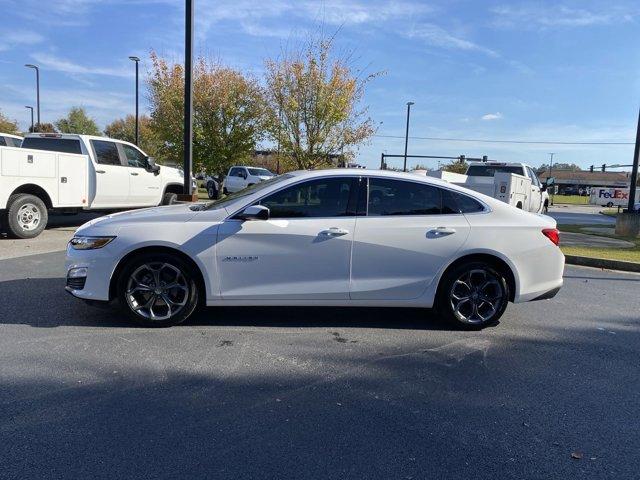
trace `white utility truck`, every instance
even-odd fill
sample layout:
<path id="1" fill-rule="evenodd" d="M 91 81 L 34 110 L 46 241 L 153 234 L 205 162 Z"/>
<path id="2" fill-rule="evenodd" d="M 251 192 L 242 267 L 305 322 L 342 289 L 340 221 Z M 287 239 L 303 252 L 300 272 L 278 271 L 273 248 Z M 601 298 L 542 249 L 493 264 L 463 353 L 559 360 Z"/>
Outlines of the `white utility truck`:
<path id="1" fill-rule="evenodd" d="M 526 211 L 537 213 L 546 213 L 548 209 L 549 199 L 546 186 L 541 183 L 532 167 L 522 163 L 482 162 L 471 162 L 465 174 L 460 174 L 438 170 L 425 172 L 426 174 L 492 197 Z"/>
<path id="2" fill-rule="evenodd" d="M 616 206 L 627 207 L 629 199 L 630 191 L 630 187 L 592 187 L 590 192 L 589 203 L 593 205 L 599 205 L 607 207 L 612 207 Z M 639 203 L 640 201 L 640 189 L 637 189 L 634 204 Z"/>
<path id="3" fill-rule="evenodd" d="M 275 176 L 275 174 L 264 168 L 248 166 L 236 166 L 231 167 L 223 183 L 223 193 L 233 193 L 260 182 L 271 178 Z"/>
<path id="4" fill-rule="evenodd" d="M 109 138 L 70 134 L 34 133 L 25 137 L 20 148 L 0 146 L 0 217 L 9 234 L 18 238 L 32 238 L 40 234 L 47 224 L 49 211 L 65 213 L 76 213 L 82 210 L 97 210 L 110 211 L 155 206 L 174 203 L 183 189 L 183 173 L 179 169 L 156 165 L 154 160 L 133 144 Z"/>

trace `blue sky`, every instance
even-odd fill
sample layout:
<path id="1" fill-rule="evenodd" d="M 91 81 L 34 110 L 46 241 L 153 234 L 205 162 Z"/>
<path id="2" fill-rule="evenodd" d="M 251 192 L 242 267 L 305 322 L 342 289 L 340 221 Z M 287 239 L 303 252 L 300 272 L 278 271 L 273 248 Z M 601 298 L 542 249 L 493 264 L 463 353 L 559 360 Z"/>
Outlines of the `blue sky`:
<path id="1" fill-rule="evenodd" d="M 533 2 L 461 0 L 438 1 L 306 0 L 196 0 L 196 51 L 260 77 L 265 57 L 274 57 L 321 26 L 330 34 L 338 29 L 337 50 L 352 53 L 354 67 L 369 72 L 387 72 L 368 86 L 366 99 L 371 117 L 380 124 L 377 137 L 359 151 L 358 161 L 369 166 L 378 165 L 381 152 L 402 153 L 404 140 L 382 136 L 404 136 L 405 102 L 413 101 L 410 135 L 420 137 L 541 141 L 633 141 L 640 99 L 640 12 L 635 1 L 543 1 Z M 182 0 L 0 0 L 4 24 L 0 36 L 0 109 L 26 128 L 28 112 L 23 105 L 35 104 L 34 73 L 22 65 L 33 62 L 41 66 L 42 121 L 54 121 L 75 105 L 83 105 L 102 127 L 111 120 L 133 112 L 133 65 L 126 57 L 136 54 L 143 59 L 142 72 L 146 71 L 150 49 L 177 61 L 182 60 L 184 9 Z M 410 139 L 409 154 L 485 156 L 501 160 L 524 161 L 537 165 L 547 161 L 549 152 L 556 152 L 555 160 L 583 165 L 632 162 L 632 145 L 613 146 L 504 144 Z"/>

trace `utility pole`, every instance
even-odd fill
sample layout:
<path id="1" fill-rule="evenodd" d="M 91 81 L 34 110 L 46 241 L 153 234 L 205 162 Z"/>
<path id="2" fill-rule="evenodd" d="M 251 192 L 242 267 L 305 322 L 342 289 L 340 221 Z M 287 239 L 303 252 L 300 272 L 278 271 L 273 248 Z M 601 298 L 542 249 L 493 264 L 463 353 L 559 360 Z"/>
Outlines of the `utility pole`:
<path id="1" fill-rule="evenodd" d="M 407 109 L 406 130 L 405 139 L 404 160 L 404 164 L 403 171 L 406 172 L 407 170 L 407 160 L 408 140 L 409 128 L 410 114 L 410 110 L 412 105 L 414 105 L 414 102 L 407 102 Z"/>
<path id="2" fill-rule="evenodd" d="M 634 211 L 638 177 L 638 173 L 640 150 L 640 111 L 639 113 L 635 146 L 633 164 L 632 168 L 630 188 L 630 192 L 627 211 L 632 212 Z"/>
<path id="3" fill-rule="evenodd" d="M 193 27 L 194 15 L 193 6 L 194 0 L 186 0 L 185 5 L 185 73 L 184 96 L 184 190 L 185 196 L 192 196 L 192 182 L 191 178 L 192 164 L 192 135 L 193 115 L 192 111 L 193 107 L 193 70 L 192 66 L 193 58 Z"/>
<path id="4" fill-rule="evenodd" d="M 548 178 L 552 178 L 553 158 L 555 153 L 551 152 L 550 154 L 549 152 L 550 158 L 549 173 Z M 552 185 L 551 198 L 551 205 L 554 205 L 554 203 L 555 181 Z"/>
<path id="5" fill-rule="evenodd" d="M 139 147 L 139 66 L 140 58 L 135 56 L 130 56 L 129 59 L 135 62 L 135 144 Z"/>
<path id="6" fill-rule="evenodd" d="M 33 134 L 34 130 L 34 110 L 32 106 L 26 106 L 24 107 L 30 110 L 31 128 L 30 130 Z"/>
<path id="7" fill-rule="evenodd" d="M 37 118 L 37 124 L 39 128 L 41 124 L 40 109 L 40 90 L 39 71 L 39 67 L 35 65 L 31 64 L 26 64 L 25 67 L 34 69 L 36 73 L 36 96 Z"/>

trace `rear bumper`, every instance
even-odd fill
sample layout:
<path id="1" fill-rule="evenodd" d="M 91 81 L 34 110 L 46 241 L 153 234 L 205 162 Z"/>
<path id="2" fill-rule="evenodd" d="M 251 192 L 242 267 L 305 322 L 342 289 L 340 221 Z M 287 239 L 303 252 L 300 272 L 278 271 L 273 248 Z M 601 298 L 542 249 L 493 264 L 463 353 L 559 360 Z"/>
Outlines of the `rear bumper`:
<path id="1" fill-rule="evenodd" d="M 561 287 L 559 286 L 531 300 L 531 301 L 535 301 L 542 300 L 550 299 L 556 296 L 559 291 L 560 291 Z"/>

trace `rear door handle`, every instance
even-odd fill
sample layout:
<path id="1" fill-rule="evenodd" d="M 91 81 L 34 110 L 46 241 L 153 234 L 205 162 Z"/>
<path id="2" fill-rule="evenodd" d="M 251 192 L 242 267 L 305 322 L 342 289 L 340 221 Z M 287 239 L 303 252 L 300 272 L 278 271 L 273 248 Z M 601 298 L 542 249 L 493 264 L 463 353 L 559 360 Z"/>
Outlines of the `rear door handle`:
<path id="1" fill-rule="evenodd" d="M 130 174 L 134 176 L 138 176 L 139 174 L 136 172 L 130 172 Z"/>
<path id="2" fill-rule="evenodd" d="M 103 170 L 96 170 L 96 173 L 101 174 L 107 173 Z"/>
<path id="3" fill-rule="evenodd" d="M 345 229 L 335 227 L 331 227 L 331 228 L 321 231 L 320 234 L 324 236 L 332 237 L 336 237 L 345 235 L 349 233 L 349 231 Z"/>
<path id="4" fill-rule="evenodd" d="M 438 227 L 436 228 L 428 231 L 427 233 L 427 237 L 432 238 L 437 238 L 447 236 L 456 233 L 456 230 L 452 228 L 446 227 Z"/>

